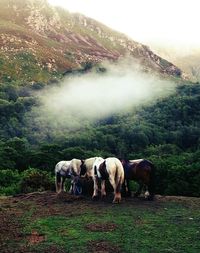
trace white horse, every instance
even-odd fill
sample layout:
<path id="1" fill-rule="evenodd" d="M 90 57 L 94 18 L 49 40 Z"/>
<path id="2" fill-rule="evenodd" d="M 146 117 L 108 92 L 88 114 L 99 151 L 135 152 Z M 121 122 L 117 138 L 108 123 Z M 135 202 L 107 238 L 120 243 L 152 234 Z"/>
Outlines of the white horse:
<path id="1" fill-rule="evenodd" d="M 64 191 L 65 191 L 64 183 L 66 178 L 72 178 L 71 185 L 69 192 L 71 193 L 74 193 L 74 181 L 78 175 L 79 176 L 80 176 L 81 168 L 83 161 L 75 158 L 70 161 L 61 161 L 56 164 L 55 169 L 55 180 L 56 192 L 58 193 Z"/>
<path id="2" fill-rule="evenodd" d="M 120 160 L 114 157 L 112 157 L 105 159 L 99 157 L 95 159 L 93 166 L 93 171 L 94 175 L 93 177 L 94 183 L 94 187 L 93 198 L 96 198 L 98 195 L 98 190 L 99 192 L 98 185 L 98 180 L 102 181 L 101 182 L 101 195 L 102 197 L 106 196 L 105 185 L 105 180 L 109 179 L 110 182 L 114 190 L 114 196 L 113 203 L 119 203 L 121 200 L 121 188 L 124 181 L 124 170 L 122 164 Z"/>
<path id="3" fill-rule="evenodd" d="M 89 158 L 85 160 L 84 161 L 83 165 L 81 167 L 81 171 L 80 175 L 85 176 L 89 178 L 93 178 L 94 177 L 94 173 L 93 166 L 94 163 L 97 158 L 98 157 L 91 157 L 93 158 Z"/>

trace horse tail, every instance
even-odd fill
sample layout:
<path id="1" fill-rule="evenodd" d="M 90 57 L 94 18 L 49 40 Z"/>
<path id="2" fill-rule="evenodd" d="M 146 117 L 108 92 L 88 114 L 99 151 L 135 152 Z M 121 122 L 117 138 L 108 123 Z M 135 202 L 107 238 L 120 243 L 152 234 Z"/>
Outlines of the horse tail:
<path id="1" fill-rule="evenodd" d="M 121 192 L 121 188 L 124 181 L 124 169 L 122 165 L 118 167 L 116 178 L 118 179 L 116 185 L 116 193 L 120 193 Z"/>
<path id="2" fill-rule="evenodd" d="M 94 169 L 94 175 L 97 176 L 97 166 L 95 164 Z"/>
<path id="3" fill-rule="evenodd" d="M 150 178 L 149 188 L 150 198 L 153 199 L 155 194 L 155 184 L 156 182 L 155 177 L 156 173 L 156 169 L 153 163 L 151 163 L 151 167 Z"/>

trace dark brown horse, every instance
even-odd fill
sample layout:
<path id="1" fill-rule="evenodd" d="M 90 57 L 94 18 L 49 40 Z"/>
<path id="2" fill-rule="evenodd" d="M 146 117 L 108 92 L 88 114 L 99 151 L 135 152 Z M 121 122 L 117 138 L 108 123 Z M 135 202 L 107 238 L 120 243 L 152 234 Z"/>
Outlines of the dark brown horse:
<path id="1" fill-rule="evenodd" d="M 153 200 L 155 192 L 155 168 L 152 162 L 149 161 L 144 159 L 140 159 L 138 160 L 122 160 L 122 162 L 124 169 L 125 175 L 125 179 L 123 187 L 123 191 L 126 195 L 131 196 L 130 186 L 129 181 L 132 180 L 136 181 L 139 185 L 139 187 L 135 193 L 134 196 L 136 197 L 140 195 L 142 191 L 142 190 L 145 186 L 145 195 L 149 200 Z"/>

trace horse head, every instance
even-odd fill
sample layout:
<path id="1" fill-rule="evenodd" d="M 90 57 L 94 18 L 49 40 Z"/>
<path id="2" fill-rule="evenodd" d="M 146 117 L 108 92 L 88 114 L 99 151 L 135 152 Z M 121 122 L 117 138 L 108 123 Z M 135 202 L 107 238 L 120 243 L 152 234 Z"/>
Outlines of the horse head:
<path id="1" fill-rule="evenodd" d="M 73 158 L 70 165 L 71 167 L 71 177 L 72 181 L 71 179 L 72 192 L 73 194 L 78 195 L 82 193 L 82 187 L 80 181 L 80 176 L 83 175 L 84 171 L 83 172 L 84 168 L 84 160 L 74 159 Z"/>
<path id="2" fill-rule="evenodd" d="M 72 176 L 72 180 L 71 182 L 72 188 L 71 193 L 75 195 L 79 195 L 82 194 L 82 185 L 80 179 L 80 177 L 78 176 Z"/>

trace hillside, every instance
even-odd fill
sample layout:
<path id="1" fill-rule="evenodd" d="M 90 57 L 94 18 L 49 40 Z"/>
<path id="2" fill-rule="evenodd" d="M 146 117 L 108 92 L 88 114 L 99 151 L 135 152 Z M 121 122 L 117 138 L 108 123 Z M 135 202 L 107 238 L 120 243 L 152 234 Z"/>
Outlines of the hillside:
<path id="1" fill-rule="evenodd" d="M 191 52 L 191 54 L 183 57 L 177 57 L 177 59 L 173 62 L 178 65 L 177 66 L 181 67 L 181 69 L 183 69 L 185 73 L 189 73 L 188 74 L 191 78 L 193 81 L 198 82 L 200 81 L 200 50 L 197 52 Z"/>
<path id="2" fill-rule="evenodd" d="M 70 13 L 60 8 L 53 7 L 48 4 L 46 0 L 38 1 L 40 0 L 0 0 L 0 81 L 47 81 L 52 78 L 61 75 L 69 70 L 80 69 L 89 63 L 95 64 L 107 60 L 116 60 L 123 56 L 130 55 L 138 60 L 142 64 L 144 71 L 155 71 L 161 74 L 175 76 L 181 76 L 181 70 L 169 62 L 160 57 L 155 54 L 146 46 L 136 42 L 96 21 L 79 14 Z"/>
<path id="3" fill-rule="evenodd" d="M 184 46 L 181 48 L 177 46 L 173 45 L 169 45 L 163 44 L 165 45 L 160 45 L 152 42 L 151 46 L 152 50 L 165 59 L 171 62 L 180 68 L 186 75 L 191 80 L 195 82 L 196 82 L 200 81 L 200 51 L 199 47 L 195 46 Z"/>
<path id="4" fill-rule="evenodd" d="M 46 1 L 32 0 L 25 1 L 19 0 L 1 0 L 0 8 L 0 120 L 0 194 L 11 195 L 21 192 L 19 185 L 23 175 L 32 175 L 32 171 L 39 169 L 53 173 L 55 165 L 59 160 L 70 160 L 75 157 L 83 159 L 95 156 L 109 157 L 113 156 L 131 159 L 145 158 L 151 160 L 157 168 L 156 176 L 158 180 L 156 192 L 160 194 L 173 195 L 200 196 L 200 158 L 200 84 L 192 83 L 182 79 L 182 72 L 172 64 L 153 53 L 148 47 L 131 40 L 124 35 L 116 32 L 93 20 L 78 14 L 72 14 L 61 9 L 51 7 Z M 127 55 L 131 56 L 141 63 L 143 71 L 135 70 L 132 59 L 129 65 L 113 64 L 98 64 L 102 71 L 92 72 L 85 75 L 78 75 L 94 65 L 106 61 L 115 61 Z M 69 75 L 64 83 L 55 81 L 72 71 L 73 75 Z M 88 88 L 81 83 L 82 77 L 86 77 Z M 116 65 L 109 74 L 109 67 L 104 71 L 106 66 Z M 116 97 L 112 94 L 117 91 L 116 103 L 109 103 Z M 85 112 L 94 113 L 96 117 L 90 118 Z M 96 110 L 100 108 L 106 109 L 106 113 Z M 167 77 L 164 81 L 158 74 Z M 179 80 L 179 85 L 171 80 Z M 152 72 L 157 75 L 152 75 L 144 72 Z M 109 107 L 116 109 L 107 112 Z M 75 89 L 71 92 L 72 83 Z M 140 89 L 133 90 L 133 86 Z M 90 92 L 93 87 L 95 92 Z M 87 99 L 92 96 L 92 100 Z"/>

